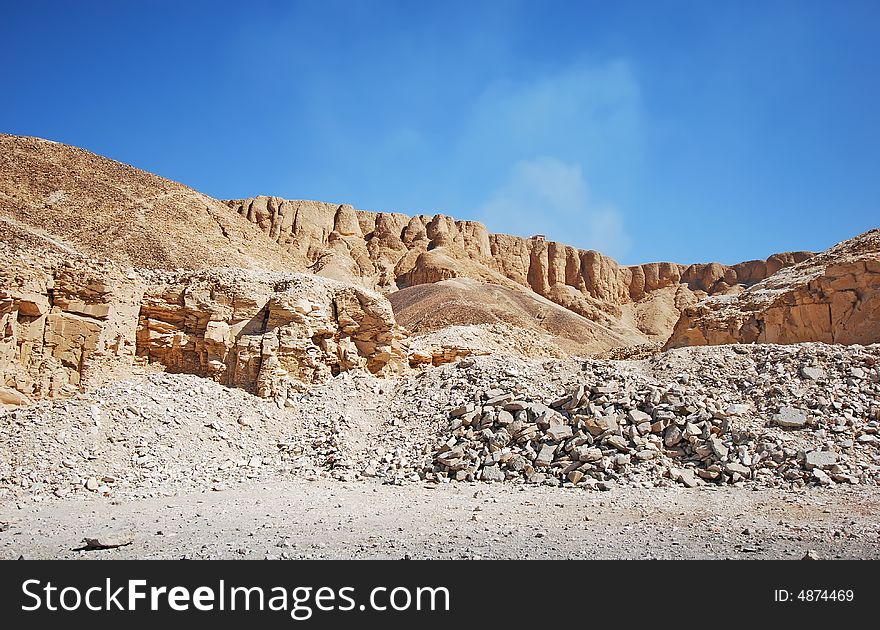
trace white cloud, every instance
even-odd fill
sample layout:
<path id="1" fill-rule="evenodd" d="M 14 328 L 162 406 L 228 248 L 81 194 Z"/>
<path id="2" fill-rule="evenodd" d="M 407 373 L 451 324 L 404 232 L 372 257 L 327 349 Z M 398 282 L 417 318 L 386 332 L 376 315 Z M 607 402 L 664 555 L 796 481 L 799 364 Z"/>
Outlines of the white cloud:
<path id="1" fill-rule="evenodd" d="M 603 64 L 575 63 L 551 73 L 544 73 L 528 81 L 497 80 L 490 83 L 482 92 L 472 108 L 459 142 L 459 149 L 471 158 L 484 158 L 496 164 L 500 155 L 515 160 L 531 159 L 539 155 L 552 155 L 564 160 L 583 164 L 589 171 L 631 169 L 641 155 L 641 95 L 638 83 L 628 63 L 622 60 L 614 60 Z"/>
<path id="2" fill-rule="evenodd" d="M 588 249 L 595 249 L 616 258 L 624 257 L 633 243 L 625 231 L 623 214 L 613 205 L 595 202 L 578 163 L 567 163 L 555 157 L 541 157 L 531 160 L 518 162 L 513 165 L 506 180 L 477 211 L 477 215 L 494 231 L 527 236 L 537 232 L 545 233 L 549 239 Z"/>
<path id="3" fill-rule="evenodd" d="M 616 60 L 602 64 L 576 63 L 551 73 L 543 73 L 529 81 L 492 81 L 477 99 L 459 142 L 460 155 L 466 155 L 465 163 L 489 166 L 490 173 L 483 172 L 483 185 L 488 188 L 484 202 L 475 209 L 475 216 L 486 223 L 491 231 L 506 231 L 521 235 L 544 233 L 553 240 L 600 251 L 619 258 L 626 255 L 633 244 L 625 229 L 623 212 L 612 204 L 599 201 L 590 191 L 585 171 L 598 190 L 628 190 L 641 157 L 641 94 L 628 62 Z"/>

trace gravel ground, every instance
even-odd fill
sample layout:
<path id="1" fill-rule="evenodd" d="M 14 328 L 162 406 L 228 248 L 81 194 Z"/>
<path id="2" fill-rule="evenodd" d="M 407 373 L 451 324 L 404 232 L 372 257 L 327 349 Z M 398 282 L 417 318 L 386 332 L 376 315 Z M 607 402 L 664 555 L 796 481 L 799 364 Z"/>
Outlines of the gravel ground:
<path id="1" fill-rule="evenodd" d="M 0 558 L 148 558 L 159 559 L 202 558 L 297 559 L 308 558 L 359 559 L 443 558 L 616 559 L 800 559 L 811 549 L 822 558 L 880 558 L 880 489 L 872 486 L 789 489 L 722 487 L 616 488 L 605 493 L 570 488 L 475 483 L 390 485 L 371 480 L 348 483 L 322 478 L 315 481 L 246 482 L 218 492 L 191 492 L 172 497 L 111 499 L 98 496 L 51 498 L 41 502 L 6 500 L 0 506 Z M 134 532 L 134 543 L 114 549 L 81 552 L 82 538 Z"/>

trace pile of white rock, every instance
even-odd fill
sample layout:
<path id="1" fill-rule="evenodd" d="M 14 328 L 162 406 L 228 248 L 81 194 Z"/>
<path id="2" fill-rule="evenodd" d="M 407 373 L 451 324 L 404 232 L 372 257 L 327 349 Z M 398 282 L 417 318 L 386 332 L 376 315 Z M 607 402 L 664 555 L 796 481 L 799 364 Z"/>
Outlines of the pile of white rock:
<path id="1" fill-rule="evenodd" d="M 769 486 L 880 482 L 877 409 L 878 405 L 876 371 L 842 365 L 841 381 L 852 390 L 848 402 L 837 402 L 841 389 L 831 370 L 804 363 L 789 349 L 767 346 L 755 349 L 705 349 L 700 352 L 715 365 L 714 373 L 703 373 L 689 350 L 689 369 L 665 381 L 654 377 L 673 362 L 662 356 L 649 371 L 616 370 L 613 362 L 586 362 L 582 380 L 553 400 L 524 395 L 522 390 L 486 389 L 450 411 L 431 465 L 422 472 L 425 478 L 438 481 L 513 481 L 609 489 L 616 481 L 652 486 L 677 482 L 689 487 L 750 481 Z M 745 359 L 751 370 L 733 370 L 738 359 Z M 777 383 L 777 376 L 794 383 Z M 845 354 L 864 354 L 858 349 Z"/>

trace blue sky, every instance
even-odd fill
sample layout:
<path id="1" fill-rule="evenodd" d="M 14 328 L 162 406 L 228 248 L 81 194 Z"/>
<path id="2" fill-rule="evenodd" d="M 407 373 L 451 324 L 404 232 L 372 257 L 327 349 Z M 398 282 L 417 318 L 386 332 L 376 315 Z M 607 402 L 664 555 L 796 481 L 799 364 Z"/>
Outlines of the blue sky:
<path id="1" fill-rule="evenodd" d="M 880 224 L 880 2 L 553 1 L 444 2 L 327 0 L 304 2 L 43 2 L 3 2 L 0 45 L 0 132 L 39 136 L 79 146 L 185 183 L 218 199 L 269 194 L 350 203 L 362 209 L 448 215 L 484 221 L 492 231 L 526 235 L 541 232 L 553 239 L 607 253 L 628 264 L 658 260 L 735 262 L 793 249 L 820 249 Z"/>

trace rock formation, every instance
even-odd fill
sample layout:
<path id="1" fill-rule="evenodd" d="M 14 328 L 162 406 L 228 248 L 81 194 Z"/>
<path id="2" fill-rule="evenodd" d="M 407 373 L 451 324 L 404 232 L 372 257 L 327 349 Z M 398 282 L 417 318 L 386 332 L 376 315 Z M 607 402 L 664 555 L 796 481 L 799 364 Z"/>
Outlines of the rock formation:
<path id="1" fill-rule="evenodd" d="M 816 256 L 780 271 L 736 295 L 711 297 L 684 310 L 667 344 L 667 348 L 693 345 L 741 343 L 772 343 L 787 344 L 808 341 L 849 344 L 870 344 L 880 342 L 880 230 L 874 230 L 839 244 Z"/>
<path id="2" fill-rule="evenodd" d="M 0 221 L 27 231 L 30 236 L 91 259 L 108 257 L 124 267 L 163 269 L 200 269 L 220 266 L 311 273 L 391 293 L 399 289 L 463 277 L 539 295 L 611 331 L 612 345 L 665 341 L 681 310 L 707 295 L 724 294 L 758 282 L 779 269 L 805 259 L 807 253 L 781 254 L 729 267 L 715 263 L 691 265 L 655 263 L 626 267 L 595 251 L 585 251 L 554 242 L 491 233 L 479 222 L 455 220 L 440 213 L 431 217 L 356 210 L 352 206 L 266 197 L 220 202 L 176 183 L 79 149 L 39 139 L 0 135 Z"/>
<path id="3" fill-rule="evenodd" d="M 456 220 L 444 215 L 409 217 L 401 214 L 361 211 L 345 205 L 267 197 L 226 201 L 230 208 L 261 228 L 269 238 L 297 259 L 305 260 L 307 268 L 317 274 L 361 284 L 384 292 L 464 277 L 513 289 L 526 289 L 609 329 L 632 343 L 666 340 L 683 305 L 690 304 L 707 295 L 724 294 L 758 282 L 782 268 L 804 260 L 812 254 L 805 252 L 776 254 L 764 261 L 749 261 L 735 265 L 654 263 L 625 267 L 598 252 L 542 240 L 490 233 L 482 223 Z M 675 312 L 671 319 L 663 314 L 671 310 Z"/>
<path id="4" fill-rule="evenodd" d="M 12 405 L 73 392 L 86 385 L 111 375 L 117 366 L 131 363 L 135 354 L 135 335 L 139 306 L 144 287 L 137 274 L 124 272 L 114 263 L 89 261 L 42 240 L 28 241 L 27 234 L 7 225 L 0 230 L 4 239 L 0 244 L 0 402 Z"/>
<path id="5" fill-rule="evenodd" d="M 388 300 L 368 289 L 313 276 L 270 271 L 307 269 L 302 260 L 289 255 L 253 225 L 230 213 L 225 205 L 180 185 L 78 149 L 42 140 L 0 135 L 0 404 L 14 406 L 92 388 L 135 369 L 160 369 L 197 374 L 265 396 L 283 396 L 289 386 L 319 381 L 341 371 L 358 368 L 384 375 L 406 365 L 403 331 L 396 325 Z M 176 268 L 202 270 L 197 272 L 167 271 Z M 235 265 L 237 269 L 221 269 L 217 265 Z"/>
<path id="6" fill-rule="evenodd" d="M 191 272 L 125 268 L 112 261 L 93 261 L 17 226 L 0 224 L 0 359 L 0 405 L 12 406 L 67 395 L 131 374 L 132 370 L 158 368 L 196 374 L 267 397 L 283 399 L 289 388 L 320 381 L 347 369 L 362 368 L 376 374 L 390 374 L 406 365 L 405 333 L 397 326 L 388 300 L 371 290 L 310 275 L 220 268 Z"/>
<path id="7" fill-rule="evenodd" d="M 87 386 L 96 386 L 144 361 L 172 372 L 192 373 L 266 397 L 285 397 L 289 387 L 321 381 L 348 369 L 362 368 L 376 374 L 392 373 L 407 364 L 402 332 L 396 324 L 388 300 L 367 289 L 307 275 L 220 269 L 178 273 L 149 271 L 123 273 L 114 264 L 90 265 L 81 261 L 67 261 L 56 268 L 46 269 L 36 282 L 21 286 L 7 286 L 0 293 L 0 402 L 9 406 L 71 393 Z"/>
<path id="8" fill-rule="evenodd" d="M 288 386 L 322 381 L 343 371 L 361 367 L 375 374 L 397 371 L 405 364 L 405 354 L 401 342 L 405 336 L 396 325 L 390 305 L 382 296 L 366 289 L 312 276 L 296 274 L 272 274 L 223 269 L 172 275 L 154 273 L 141 307 L 137 338 L 137 354 L 166 367 L 168 371 L 195 374 L 266 397 L 286 396 Z"/>
<path id="9" fill-rule="evenodd" d="M 496 352 L 553 357 L 567 353 L 580 355 L 668 341 L 668 346 L 742 342 L 793 342 L 868 343 L 878 340 L 878 234 L 874 231 L 816 256 L 806 252 L 780 254 L 736 265 L 653 263 L 626 267 L 601 254 L 539 239 L 490 233 L 481 223 L 447 217 L 360 211 L 351 206 L 265 197 L 219 202 L 184 186 L 79 149 L 39 139 L 0 135 L 0 404 L 17 405 L 87 389 L 131 371 L 159 369 L 197 375 L 281 401 L 289 391 L 355 368 L 386 375 L 413 366 L 438 365 L 464 356 Z M 397 320 L 425 339 L 414 342 Z"/>
<path id="10" fill-rule="evenodd" d="M 758 489 L 761 504 L 779 505 L 787 490 L 813 486 L 817 510 L 845 494 L 819 494 L 822 487 L 847 486 L 851 504 L 880 505 L 880 229 L 816 255 L 800 251 L 734 265 L 654 263 L 626 267 L 601 254 L 552 242 L 491 233 L 478 222 L 356 210 L 352 206 L 264 197 L 222 203 L 183 186 L 72 147 L 30 138 L 0 137 L 0 499 L 16 516 L 1 521 L 0 552 L 30 555 L 51 513 L 78 530 L 107 512 L 101 502 L 150 498 L 149 506 L 195 506 L 210 537 L 197 553 L 241 553 L 240 528 L 234 522 L 221 532 L 201 513 L 207 492 L 234 491 L 210 502 L 222 513 L 248 503 L 266 536 L 276 536 L 266 522 L 294 512 L 288 496 L 301 495 L 302 503 L 327 504 L 314 523 L 322 536 L 331 512 L 351 520 L 347 502 L 359 492 L 373 522 L 377 489 L 394 485 L 393 500 L 423 489 L 424 505 L 407 513 L 455 528 L 432 543 L 474 553 L 473 540 L 460 521 L 514 515 L 517 524 L 484 539 L 501 540 L 517 532 L 535 549 L 534 505 L 569 505 L 582 525 L 586 503 L 574 495 L 579 490 L 613 491 L 612 511 L 623 497 L 631 506 L 608 538 L 626 540 L 653 504 L 669 511 L 640 537 L 652 544 L 674 524 L 695 520 L 683 511 L 702 485 L 717 487 L 716 508 Z M 150 536 L 87 534 L 86 549 L 132 548 L 145 539 L 167 554 L 167 544 L 190 539 L 191 522 L 176 524 L 149 515 Z M 456 482 L 519 484 L 524 495 L 504 487 L 501 507 L 480 496 L 493 488 L 448 492 Z M 824 515 L 809 539 L 828 539 L 826 550 L 838 555 L 841 541 Z M 704 549 L 719 553 L 718 521 L 710 519 Z M 784 546 L 805 532 L 790 512 L 771 516 L 793 521 Z M 51 554 L 83 537 L 60 533 L 67 542 L 40 545 Z M 264 506 L 252 494 L 261 487 L 274 497 Z M 297 551 L 284 539 L 263 548 Z M 89 514 L 85 521 L 64 515 L 73 507 Z M 25 506 L 31 506 L 31 526 L 20 525 Z M 372 534 L 353 547 L 377 548 Z M 867 546 L 876 528 L 857 531 Z M 351 484 L 339 494 L 332 479 Z M 577 526 L 557 528 L 563 539 Z"/>

